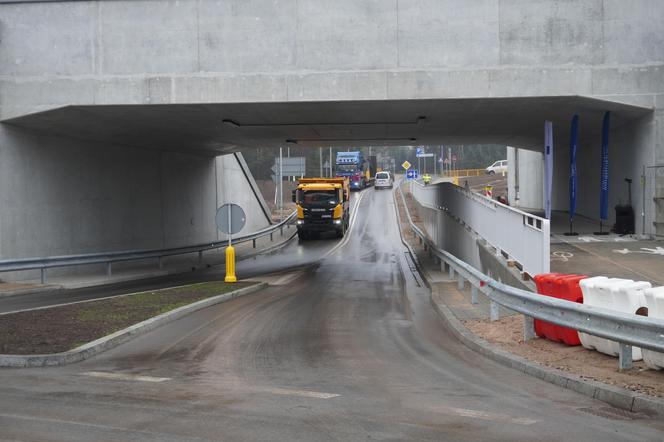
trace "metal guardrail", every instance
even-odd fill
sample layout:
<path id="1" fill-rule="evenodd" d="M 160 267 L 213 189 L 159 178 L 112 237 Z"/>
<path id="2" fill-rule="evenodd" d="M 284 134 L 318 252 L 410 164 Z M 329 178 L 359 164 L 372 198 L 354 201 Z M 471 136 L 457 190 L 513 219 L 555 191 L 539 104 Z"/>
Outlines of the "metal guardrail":
<path id="1" fill-rule="evenodd" d="M 620 343 L 619 369 L 627 369 L 632 367 L 632 346 L 664 353 L 664 320 L 623 313 L 541 295 L 509 286 L 493 279 L 446 251 L 438 249 L 435 243 L 419 228 L 413 223 L 399 182 L 398 187 L 411 230 L 429 252 L 440 261 L 442 271 L 448 270 L 451 280 L 457 275 L 459 288 L 463 290 L 466 280 L 471 284 L 471 303 L 477 304 L 479 291 L 490 299 L 490 318 L 494 321 L 499 319 L 498 304 L 524 315 L 524 341 L 535 337 L 533 318 L 542 320 Z"/>
<path id="2" fill-rule="evenodd" d="M 0 272 L 36 270 L 41 270 L 41 283 L 45 284 L 47 280 L 47 269 L 53 268 L 97 264 L 107 264 L 106 272 L 108 276 L 112 276 L 112 263 L 154 258 L 158 259 L 158 266 L 162 269 L 162 259 L 165 257 L 193 253 L 198 253 L 199 262 L 202 262 L 204 251 L 226 247 L 227 240 L 219 240 L 221 241 L 203 243 L 195 245 L 158 249 L 127 251 L 121 251 L 101 253 L 18 259 L 0 261 Z M 283 236 L 284 227 L 288 229 L 290 223 L 296 215 L 296 210 L 279 223 L 249 234 L 233 238 L 233 243 L 252 241 L 255 249 L 257 239 L 269 235 L 271 241 L 275 231 L 279 230 Z"/>

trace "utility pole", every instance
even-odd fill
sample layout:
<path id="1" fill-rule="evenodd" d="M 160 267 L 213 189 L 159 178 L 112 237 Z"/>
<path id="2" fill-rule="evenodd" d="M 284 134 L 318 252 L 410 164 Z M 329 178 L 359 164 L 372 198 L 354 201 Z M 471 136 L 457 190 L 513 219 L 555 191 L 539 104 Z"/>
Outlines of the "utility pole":
<path id="1" fill-rule="evenodd" d="M 329 176 L 331 179 L 332 175 L 332 147 L 329 147 Z"/>
<path id="2" fill-rule="evenodd" d="M 323 166 L 322 151 L 322 147 L 319 147 L 319 176 L 322 177 L 323 177 Z"/>

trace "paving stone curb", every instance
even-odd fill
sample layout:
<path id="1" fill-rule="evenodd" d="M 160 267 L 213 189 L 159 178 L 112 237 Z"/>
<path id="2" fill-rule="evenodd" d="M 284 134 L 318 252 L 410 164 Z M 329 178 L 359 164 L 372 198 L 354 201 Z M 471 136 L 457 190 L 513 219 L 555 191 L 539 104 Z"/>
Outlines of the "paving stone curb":
<path id="1" fill-rule="evenodd" d="M 469 348 L 501 364 L 548 382 L 559 386 L 605 402 L 615 407 L 633 412 L 664 417 L 664 400 L 651 397 L 618 387 L 587 379 L 549 367 L 545 367 L 498 348 L 470 332 L 444 303 L 438 302 L 431 295 L 431 303 L 436 311 L 453 335 Z M 405 238 L 404 233 L 400 228 L 402 242 L 409 250 L 418 271 L 427 287 L 431 290 L 430 276 L 419 260 L 415 252 Z M 398 211 L 398 205 L 394 207 Z"/>
<path id="2" fill-rule="evenodd" d="M 253 293 L 266 287 L 268 284 L 263 282 L 227 293 L 199 301 L 176 309 L 138 323 L 119 331 L 65 352 L 41 355 L 0 355 L 0 367 L 26 368 L 31 367 L 60 366 L 82 361 L 147 333 L 162 325 L 176 320 L 184 316 L 216 304 L 225 302 Z"/>

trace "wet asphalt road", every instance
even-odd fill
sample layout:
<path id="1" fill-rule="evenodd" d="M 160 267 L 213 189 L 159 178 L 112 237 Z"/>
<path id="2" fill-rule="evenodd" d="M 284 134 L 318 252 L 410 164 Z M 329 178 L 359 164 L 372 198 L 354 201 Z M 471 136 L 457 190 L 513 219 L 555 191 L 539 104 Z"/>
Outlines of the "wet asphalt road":
<path id="1" fill-rule="evenodd" d="M 614 420 L 592 414 L 606 405 L 488 361 L 455 341 L 432 311 L 428 295 L 410 272 L 399 237 L 391 192 L 368 190 L 360 202 L 359 215 L 345 244 L 288 282 L 188 316 L 88 361 L 61 368 L 0 370 L 0 439 L 15 440 L 121 441 L 146 440 L 512 440 L 663 440 L 664 423 L 652 419 Z M 319 252 L 332 250 L 335 241 L 321 241 L 292 246 L 294 256 L 322 256 Z M 277 261 L 287 263 L 289 259 L 276 255 Z"/>

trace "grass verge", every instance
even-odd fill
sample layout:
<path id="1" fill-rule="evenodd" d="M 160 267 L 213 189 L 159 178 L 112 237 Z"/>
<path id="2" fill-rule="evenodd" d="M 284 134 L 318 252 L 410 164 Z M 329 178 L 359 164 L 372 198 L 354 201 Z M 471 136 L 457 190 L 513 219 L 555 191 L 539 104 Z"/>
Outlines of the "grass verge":
<path id="1" fill-rule="evenodd" d="M 255 284 L 248 282 L 230 283 L 218 282 L 206 282 L 186 286 L 138 293 L 114 298 L 30 311 L 14 313 L 0 316 L 0 354 L 24 355 L 45 354 L 64 352 L 177 308 Z"/>

